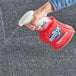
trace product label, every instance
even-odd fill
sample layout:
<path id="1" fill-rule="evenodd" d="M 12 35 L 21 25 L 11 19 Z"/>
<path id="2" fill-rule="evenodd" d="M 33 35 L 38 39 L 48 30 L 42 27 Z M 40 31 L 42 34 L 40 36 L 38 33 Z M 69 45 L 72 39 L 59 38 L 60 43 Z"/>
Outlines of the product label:
<path id="1" fill-rule="evenodd" d="M 51 32 L 49 40 L 52 42 L 55 40 L 53 39 L 55 39 L 61 35 L 61 28 L 58 24 L 55 30 Z"/>

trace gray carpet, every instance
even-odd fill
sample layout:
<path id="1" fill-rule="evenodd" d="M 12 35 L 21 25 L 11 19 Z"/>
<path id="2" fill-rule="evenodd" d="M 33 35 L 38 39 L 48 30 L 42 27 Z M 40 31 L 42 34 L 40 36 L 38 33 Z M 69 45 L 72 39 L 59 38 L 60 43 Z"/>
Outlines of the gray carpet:
<path id="1" fill-rule="evenodd" d="M 39 38 L 38 31 L 32 31 L 25 27 L 26 26 L 20 27 L 17 24 L 22 15 L 27 11 L 33 9 L 33 10 L 40 7 L 41 6 L 48 1 L 46 0 L 0 0 L 0 76 L 76 76 L 76 33 L 73 38 L 68 45 L 59 51 L 56 52 L 52 47 L 47 44 L 40 41 Z M 69 24 L 76 30 L 76 4 L 68 8 L 65 8 L 59 11 L 48 15 L 49 16 L 53 16 L 58 20 L 64 23 Z"/>

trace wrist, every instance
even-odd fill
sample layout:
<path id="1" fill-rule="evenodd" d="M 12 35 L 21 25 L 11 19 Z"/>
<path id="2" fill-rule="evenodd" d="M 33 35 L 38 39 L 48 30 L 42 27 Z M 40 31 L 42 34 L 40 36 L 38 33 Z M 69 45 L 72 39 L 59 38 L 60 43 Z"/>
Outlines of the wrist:
<path id="1" fill-rule="evenodd" d="M 48 14 L 49 13 L 54 12 L 54 9 L 51 3 L 49 1 L 41 7 L 42 11 L 43 11 Z"/>

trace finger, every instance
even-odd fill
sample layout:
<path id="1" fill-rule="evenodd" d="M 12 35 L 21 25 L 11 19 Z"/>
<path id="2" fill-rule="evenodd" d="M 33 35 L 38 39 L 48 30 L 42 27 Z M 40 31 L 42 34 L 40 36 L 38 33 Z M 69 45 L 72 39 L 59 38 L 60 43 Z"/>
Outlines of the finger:
<path id="1" fill-rule="evenodd" d="M 31 30 L 35 30 L 36 28 L 37 27 L 30 24 L 30 26 Z"/>
<path id="2" fill-rule="evenodd" d="M 32 29 L 31 25 L 29 24 L 30 25 L 25 25 L 30 29 Z"/>
<path id="3" fill-rule="evenodd" d="M 40 30 L 42 28 L 40 26 L 36 26 L 36 30 Z"/>
<path id="4" fill-rule="evenodd" d="M 36 28 L 37 27 L 33 27 L 32 30 L 34 31 Z"/>
<path id="5" fill-rule="evenodd" d="M 33 30 L 34 26 L 33 27 L 30 23 L 29 25 L 25 25 L 31 30 Z"/>

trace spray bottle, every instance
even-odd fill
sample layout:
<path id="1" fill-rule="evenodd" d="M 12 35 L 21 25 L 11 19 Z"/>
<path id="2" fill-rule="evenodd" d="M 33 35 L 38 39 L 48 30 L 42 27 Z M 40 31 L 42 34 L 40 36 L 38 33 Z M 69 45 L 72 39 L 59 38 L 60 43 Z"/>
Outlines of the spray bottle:
<path id="1" fill-rule="evenodd" d="M 62 23 L 57 20 L 53 17 L 43 17 L 43 18 L 37 21 L 37 25 L 41 27 L 42 28 L 44 29 L 40 30 L 39 31 L 39 36 L 40 40 L 51 45 L 55 50 L 58 50 L 62 48 L 70 41 L 73 36 L 75 32 L 75 31 L 72 27 L 72 26 Z M 20 26 L 27 25 L 33 20 L 33 16 L 34 12 L 33 10 L 26 12 L 22 17 L 20 20 L 18 24 Z"/>

